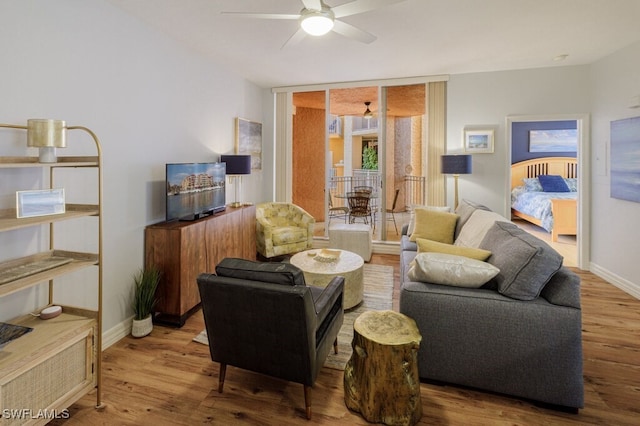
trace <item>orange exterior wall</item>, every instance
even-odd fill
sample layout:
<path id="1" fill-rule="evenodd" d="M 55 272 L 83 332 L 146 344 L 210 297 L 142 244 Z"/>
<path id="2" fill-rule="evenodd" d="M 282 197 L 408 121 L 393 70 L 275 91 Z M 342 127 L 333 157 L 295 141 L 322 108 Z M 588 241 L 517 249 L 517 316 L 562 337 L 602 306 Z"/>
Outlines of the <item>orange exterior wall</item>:
<path id="1" fill-rule="evenodd" d="M 292 202 L 304 209 L 314 217 L 317 223 L 324 221 L 324 213 L 325 205 L 324 201 L 325 171 L 325 110 L 298 107 L 293 118 L 293 146 L 292 151 L 293 163 Z"/>

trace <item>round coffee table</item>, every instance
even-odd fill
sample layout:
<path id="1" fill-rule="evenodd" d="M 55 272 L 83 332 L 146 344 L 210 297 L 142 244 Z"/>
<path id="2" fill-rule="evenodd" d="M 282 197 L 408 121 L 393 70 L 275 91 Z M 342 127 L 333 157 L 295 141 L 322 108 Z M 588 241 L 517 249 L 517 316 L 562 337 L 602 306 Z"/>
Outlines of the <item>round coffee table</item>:
<path id="1" fill-rule="evenodd" d="M 316 249 L 299 252 L 290 258 L 290 263 L 302 270 L 304 275 L 306 284 L 308 285 L 325 288 L 335 276 L 343 276 L 345 279 L 343 305 L 345 309 L 353 308 L 362 301 L 364 292 L 363 285 L 363 270 L 364 262 L 361 256 L 345 250 L 331 250 L 340 253 L 336 260 L 330 261 L 321 261 L 316 259 L 321 250 Z"/>

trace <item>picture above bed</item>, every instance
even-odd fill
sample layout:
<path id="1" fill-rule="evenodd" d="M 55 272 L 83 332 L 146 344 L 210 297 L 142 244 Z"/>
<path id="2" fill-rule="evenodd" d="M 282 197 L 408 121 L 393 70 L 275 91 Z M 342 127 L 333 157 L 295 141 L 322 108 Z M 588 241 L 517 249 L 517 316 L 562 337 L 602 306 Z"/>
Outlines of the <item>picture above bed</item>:
<path id="1" fill-rule="evenodd" d="M 511 199 L 512 215 L 525 220 L 543 228 L 551 233 L 552 241 L 557 241 L 558 235 L 576 235 L 577 225 L 577 162 L 575 158 L 567 157 L 545 157 L 516 163 L 512 165 Z"/>

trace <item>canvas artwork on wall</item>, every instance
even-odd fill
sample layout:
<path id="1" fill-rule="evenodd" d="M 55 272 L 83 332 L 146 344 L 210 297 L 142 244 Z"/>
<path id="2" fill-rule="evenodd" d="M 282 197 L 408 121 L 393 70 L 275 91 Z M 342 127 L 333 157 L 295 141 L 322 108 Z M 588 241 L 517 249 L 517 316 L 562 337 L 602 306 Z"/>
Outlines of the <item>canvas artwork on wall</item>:
<path id="1" fill-rule="evenodd" d="M 577 129 L 554 129 L 550 130 L 529 130 L 529 152 L 576 152 L 578 138 Z"/>
<path id="2" fill-rule="evenodd" d="M 262 124 L 258 122 L 254 122 L 237 117 L 236 120 L 236 154 L 251 155 L 251 170 L 261 170 L 262 148 Z"/>
<path id="3" fill-rule="evenodd" d="M 610 159 L 611 181 L 610 194 L 612 198 L 640 202 L 640 117 L 611 121 L 611 138 Z"/>

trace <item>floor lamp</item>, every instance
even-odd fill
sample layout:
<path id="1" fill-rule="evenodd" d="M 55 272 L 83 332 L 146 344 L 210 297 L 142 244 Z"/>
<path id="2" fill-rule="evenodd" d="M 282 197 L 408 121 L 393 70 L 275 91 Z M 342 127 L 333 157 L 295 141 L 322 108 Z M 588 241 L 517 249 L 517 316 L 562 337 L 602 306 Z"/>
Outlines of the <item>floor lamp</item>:
<path id="1" fill-rule="evenodd" d="M 251 174 L 251 155 L 220 155 L 220 162 L 226 163 L 226 173 L 230 178 L 230 182 L 234 182 L 234 191 L 235 193 L 234 202 L 229 205 L 235 208 L 242 206 L 242 204 L 239 199 L 240 188 L 242 181 L 242 176 Z"/>
<path id="2" fill-rule="evenodd" d="M 470 174 L 472 170 L 472 155 L 441 155 L 441 172 L 444 174 L 452 174 L 454 178 L 454 184 L 455 188 L 454 197 L 454 210 L 458 205 L 458 178 L 460 174 Z"/>

